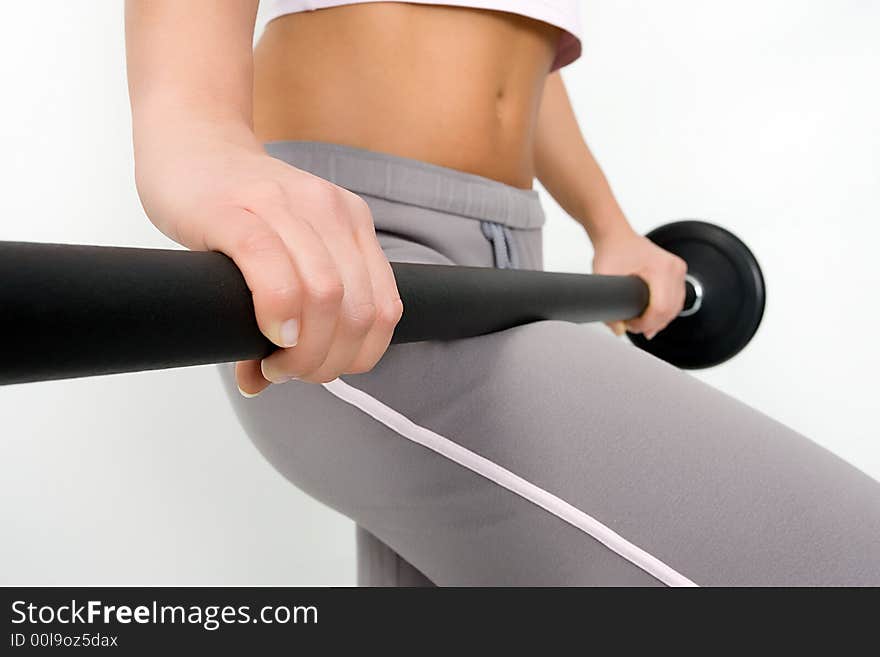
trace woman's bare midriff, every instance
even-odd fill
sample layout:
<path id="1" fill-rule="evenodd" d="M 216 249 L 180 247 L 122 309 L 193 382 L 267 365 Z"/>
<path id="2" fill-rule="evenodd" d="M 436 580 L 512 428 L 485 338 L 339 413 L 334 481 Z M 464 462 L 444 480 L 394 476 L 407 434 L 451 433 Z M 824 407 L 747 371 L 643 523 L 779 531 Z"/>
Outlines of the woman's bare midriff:
<path id="1" fill-rule="evenodd" d="M 254 119 L 256 133 L 261 140 L 310 140 L 337 143 L 412 158 L 479 175 L 524 188 L 531 187 L 534 173 L 532 140 L 544 82 L 552 64 L 560 31 L 544 23 L 507 13 L 429 5 L 384 2 L 352 5 L 282 16 L 269 24 L 255 51 Z"/>

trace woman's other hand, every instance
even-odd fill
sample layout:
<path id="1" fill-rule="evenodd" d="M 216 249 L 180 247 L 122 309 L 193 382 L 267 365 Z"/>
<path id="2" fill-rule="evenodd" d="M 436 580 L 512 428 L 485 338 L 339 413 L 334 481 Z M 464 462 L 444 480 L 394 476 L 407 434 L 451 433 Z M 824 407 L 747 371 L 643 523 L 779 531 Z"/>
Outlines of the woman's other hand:
<path id="1" fill-rule="evenodd" d="M 636 333 L 643 333 L 647 339 L 651 339 L 671 322 L 682 311 L 685 300 L 685 276 L 687 272 L 687 264 L 683 259 L 664 250 L 643 236 L 626 227 L 620 231 L 594 242 L 593 272 L 597 274 L 614 275 L 638 275 L 648 284 L 650 292 L 649 305 L 640 317 L 625 322 L 621 321 L 608 324 L 616 334 L 620 335 L 626 330 Z"/>

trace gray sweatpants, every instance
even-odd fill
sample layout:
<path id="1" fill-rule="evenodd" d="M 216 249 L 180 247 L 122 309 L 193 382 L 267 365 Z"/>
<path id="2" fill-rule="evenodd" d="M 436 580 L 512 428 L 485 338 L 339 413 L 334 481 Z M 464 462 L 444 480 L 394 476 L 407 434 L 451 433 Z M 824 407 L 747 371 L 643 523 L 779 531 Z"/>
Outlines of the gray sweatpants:
<path id="1" fill-rule="evenodd" d="M 231 365 L 221 368 L 235 410 L 251 439 L 275 468 L 302 490 L 357 522 L 361 584 L 530 585 L 880 585 L 880 484 L 813 442 L 760 413 L 612 336 L 605 328 L 558 322 L 539 322 L 479 338 L 392 346 L 372 373 L 342 378 L 324 386 L 295 382 L 271 387 L 256 399 L 244 400 L 235 390 Z M 431 263 L 540 269 L 542 211 L 536 194 L 475 176 L 390 156 L 326 144 L 285 142 L 269 145 L 271 154 L 360 194 L 370 205 L 383 248 L 390 260 Z"/>

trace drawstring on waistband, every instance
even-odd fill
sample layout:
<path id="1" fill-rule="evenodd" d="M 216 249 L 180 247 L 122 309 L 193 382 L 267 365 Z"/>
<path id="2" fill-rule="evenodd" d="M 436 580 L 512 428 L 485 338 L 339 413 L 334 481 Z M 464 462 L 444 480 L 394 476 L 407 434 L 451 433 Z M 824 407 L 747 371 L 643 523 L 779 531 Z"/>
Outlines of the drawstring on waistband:
<path id="1" fill-rule="evenodd" d="M 520 261 L 519 256 L 514 245 L 513 238 L 510 227 L 495 222 L 487 221 L 481 221 L 481 228 L 484 235 L 489 241 L 493 249 L 495 264 L 496 268 L 503 269 L 517 269 L 520 265 Z"/>

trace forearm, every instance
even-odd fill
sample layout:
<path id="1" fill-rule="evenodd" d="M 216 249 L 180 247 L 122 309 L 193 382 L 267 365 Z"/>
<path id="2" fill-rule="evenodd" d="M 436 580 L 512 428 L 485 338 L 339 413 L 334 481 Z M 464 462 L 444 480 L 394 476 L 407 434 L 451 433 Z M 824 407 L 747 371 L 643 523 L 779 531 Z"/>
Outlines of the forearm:
<path id="1" fill-rule="evenodd" d="M 537 176 L 542 184 L 566 212 L 583 225 L 594 243 L 610 235 L 631 229 L 602 171 L 584 140 L 568 98 L 561 76 L 558 72 L 549 76 L 546 83 L 538 120 L 535 144 L 535 159 Z"/>
<path id="2" fill-rule="evenodd" d="M 212 125 L 228 130 L 232 139 L 244 138 L 252 132 L 253 57 L 252 42 L 258 0 L 126 0 L 126 42 L 128 77 L 136 152 L 142 143 L 155 139 L 157 134 L 192 130 L 194 125 Z"/>

